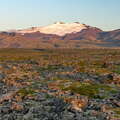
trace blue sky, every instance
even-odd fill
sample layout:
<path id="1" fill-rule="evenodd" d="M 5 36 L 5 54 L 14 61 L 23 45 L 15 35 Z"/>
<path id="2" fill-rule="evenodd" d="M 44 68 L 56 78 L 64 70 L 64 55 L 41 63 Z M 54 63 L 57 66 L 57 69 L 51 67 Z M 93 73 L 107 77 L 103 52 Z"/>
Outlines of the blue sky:
<path id="1" fill-rule="evenodd" d="M 57 21 L 70 22 L 74 22 L 78 21 L 78 22 L 87 24 L 89 25 L 98 27 L 104 30 L 120 29 L 120 0 L 1 0 L 0 3 L 0 30 L 14 29 L 18 29 L 30 27 L 35 26 L 42 26 L 46 25 L 51 24 Z"/>

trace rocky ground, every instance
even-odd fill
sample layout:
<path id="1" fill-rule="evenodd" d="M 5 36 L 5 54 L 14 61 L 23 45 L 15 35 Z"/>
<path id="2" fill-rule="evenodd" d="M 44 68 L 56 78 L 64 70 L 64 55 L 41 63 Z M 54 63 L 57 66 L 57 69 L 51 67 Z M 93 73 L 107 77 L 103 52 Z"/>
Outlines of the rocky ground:
<path id="1" fill-rule="evenodd" d="M 103 50 L 103 51 L 95 52 L 91 51 L 90 53 L 86 52 L 86 54 L 82 51 L 72 51 L 68 52 L 55 51 L 57 52 L 49 51 L 21 51 L 13 52 L 11 49 L 11 52 L 7 53 L 3 51 L 1 52 L 0 67 L 0 120 L 120 120 L 120 88 L 119 59 L 119 55 L 120 51 L 109 51 L 109 53 Z M 103 56 L 109 55 L 109 59 Z"/>

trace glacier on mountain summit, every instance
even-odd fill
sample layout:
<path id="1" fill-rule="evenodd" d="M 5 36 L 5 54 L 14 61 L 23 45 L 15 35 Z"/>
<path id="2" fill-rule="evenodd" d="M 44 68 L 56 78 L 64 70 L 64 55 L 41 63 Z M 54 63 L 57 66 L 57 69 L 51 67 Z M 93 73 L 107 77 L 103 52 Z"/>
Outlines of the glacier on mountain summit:
<path id="1" fill-rule="evenodd" d="M 84 29 L 87 29 L 87 25 L 78 23 L 78 22 L 71 23 L 58 22 L 54 23 L 54 24 L 43 27 L 33 27 L 29 29 L 19 30 L 18 33 L 22 33 L 23 34 L 27 33 L 40 32 L 46 34 L 55 34 L 61 36 L 63 36 L 67 34 L 80 32 L 81 31 Z"/>

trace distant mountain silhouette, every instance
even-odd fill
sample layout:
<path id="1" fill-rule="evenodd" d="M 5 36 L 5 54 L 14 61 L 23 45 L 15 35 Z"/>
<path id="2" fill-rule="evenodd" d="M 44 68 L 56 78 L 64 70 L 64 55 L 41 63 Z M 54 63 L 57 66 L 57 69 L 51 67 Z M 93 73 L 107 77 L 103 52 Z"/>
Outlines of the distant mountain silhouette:
<path id="1" fill-rule="evenodd" d="M 6 31 L 0 33 L 0 48 L 34 48 L 38 49 L 43 48 L 119 48 L 120 46 L 120 29 L 111 31 L 102 31 L 101 29 L 94 27 L 89 26 L 84 24 L 81 24 L 77 22 L 73 23 L 69 23 L 57 22 L 55 24 L 43 27 L 33 27 L 29 29 L 23 30 L 15 30 L 15 32 Z"/>

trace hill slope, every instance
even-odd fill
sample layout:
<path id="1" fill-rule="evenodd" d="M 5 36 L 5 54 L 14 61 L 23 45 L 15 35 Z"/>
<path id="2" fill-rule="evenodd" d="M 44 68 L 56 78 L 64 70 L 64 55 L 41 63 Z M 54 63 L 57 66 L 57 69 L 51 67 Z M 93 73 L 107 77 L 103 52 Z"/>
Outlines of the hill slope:
<path id="1" fill-rule="evenodd" d="M 77 23 L 69 23 L 57 22 L 55 24 L 43 27 L 34 27 L 29 29 L 21 30 L 17 30 L 14 32 L 1 32 L 0 35 L 0 48 L 94 48 L 102 48 L 106 47 L 113 48 L 119 48 L 120 44 L 120 30 L 109 31 L 105 32 L 98 28 L 89 26 L 84 24 Z"/>

